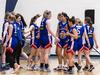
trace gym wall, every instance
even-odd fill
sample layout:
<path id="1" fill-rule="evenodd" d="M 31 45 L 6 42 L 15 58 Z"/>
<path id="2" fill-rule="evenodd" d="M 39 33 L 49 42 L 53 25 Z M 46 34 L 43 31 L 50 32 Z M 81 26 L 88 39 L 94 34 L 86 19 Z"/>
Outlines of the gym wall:
<path id="1" fill-rule="evenodd" d="M 51 28 L 53 32 L 56 32 L 57 24 L 58 23 L 57 19 L 57 15 L 58 13 L 63 11 L 67 13 L 70 17 L 73 16 L 75 16 L 79 18 L 83 21 L 85 17 L 85 10 L 91 9 L 95 10 L 95 20 L 94 24 L 96 36 L 97 37 L 97 41 L 100 47 L 100 39 L 99 41 L 100 35 L 100 20 L 99 22 L 100 18 L 100 5 L 99 7 L 100 0 L 18 0 L 15 7 L 14 11 L 17 13 L 21 13 L 24 17 L 26 22 L 27 22 L 28 26 L 31 18 L 32 17 L 37 14 L 41 14 L 42 15 L 44 10 L 51 10 L 52 12 L 51 24 Z M 3 21 L 3 20 L 5 9 L 6 0 L 0 0 L 0 23 L 1 21 L 0 25 L 0 29 L 1 28 Z M 51 54 L 55 54 L 55 47 L 57 46 L 53 45 L 52 49 Z M 93 54 L 97 55 L 98 54 L 93 51 L 91 54 L 92 54 L 95 55 Z M 0 32 L 1 34 L 1 30 Z"/>

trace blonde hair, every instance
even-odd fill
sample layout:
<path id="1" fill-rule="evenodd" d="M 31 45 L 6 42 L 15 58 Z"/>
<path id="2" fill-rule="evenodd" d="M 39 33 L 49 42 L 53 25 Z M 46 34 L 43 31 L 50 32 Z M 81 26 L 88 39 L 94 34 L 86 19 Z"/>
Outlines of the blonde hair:
<path id="1" fill-rule="evenodd" d="M 75 21 L 79 23 L 77 24 L 83 25 L 82 21 L 78 18 L 76 18 Z"/>
<path id="2" fill-rule="evenodd" d="M 9 17 L 10 21 L 15 21 L 15 19 L 16 19 L 14 15 L 11 14 Z"/>
<path id="3" fill-rule="evenodd" d="M 51 13 L 51 11 L 47 10 L 45 10 L 43 14 L 43 18 L 49 18 L 49 16 Z"/>
<path id="4" fill-rule="evenodd" d="M 11 13 L 10 12 L 6 12 L 5 15 L 5 17 L 3 18 L 8 19 L 9 17 L 10 15 L 11 17 Z"/>

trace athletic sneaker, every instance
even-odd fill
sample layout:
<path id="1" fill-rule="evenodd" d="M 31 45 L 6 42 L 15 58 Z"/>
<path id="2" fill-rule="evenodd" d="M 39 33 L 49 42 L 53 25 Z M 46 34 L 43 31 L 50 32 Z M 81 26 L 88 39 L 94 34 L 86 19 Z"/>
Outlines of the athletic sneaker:
<path id="1" fill-rule="evenodd" d="M 62 66 L 56 66 L 58 67 L 55 68 L 53 69 L 57 71 L 62 70 Z"/>
<path id="2" fill-rule="evenodd" d="M 64 71 L 65 73 L 70 74 L 74 74 L 74 70 L 72 69 L 70 70 Z"/>
<path id="3" fill-rule="evenodd" d="M 14 74 L 15 72 L 13 68 L 9 68 L 11 69 L 4 71 L 5 74 Z"/>
<path id="4" fill-rule="evenodd" d="M 38 65 L 34 65 L 33 67 L 32 65 L 32 69 L 35 71 L 38 71 L 39 70 L 39 66 Z"/>
<path id="5" fill-rule="evenodd" d="M 5 64 L 2 64 L 1 67 L 2 70 L 9 70 L 10 68 L 9 63 Z"/>
<path id="6" fill-rule="evenodd" d="M 94 69 L 95 69 L 93 65 L 90 65 L 90 68 L 87 70 L 90 72 Z"/>
<path id="7" fill-rule="evenodd" d="M 30 65 L 26 65 L 23 69 L 28 70 L 32 70 L 32 67 Z"/>
<path id="8" fill-rule="evenodd" d="M 44 72 L 51 72 L 50 68 L 44 68 Z"/>
<path id="9" fill-rule="evenodd" d="M 40 63 L 40 71 L 44 71 L 44 66 L 45 68 L 44 64 L 45 63 Z"/>
<path id="10" fill-rule="evenodd" d="M 32 70 L 31 66 L 27 66 L 27 70 Z"/>
<path id="11" fill-rule="evenodd" d="M 88 69 L 88 66 L 86 66 L 82 69 L 85 71 L 89 70 Z"/>
<path id="12" fill-rule="evenodd" d="M 69 70 L 68 69 L 68 67 L 64 66 L 62 66 L 62 70 L 65 71 Z"/>
<path id="13" fill-rule="evenodd" d="M 80 72 L 82 67 L 83 66 L 81 66 L 76 62 L 74 63 L 77 69 L 77 72 Z"/>
<path id="14" fill-rule="evenodd" d="M 27 70 L 27 65 L 23 66 L 22 67 L 21 65 L 22 69 Z"/>
<path id="15" fill-rule="evenodd" d="M 44 71 L 44 70 L 43 66 L 41 69 L 40 67 L 40 71 Z"/>
<path id="16" fill-rule="evenodd" d="M 40 67 L 40 71 L 44 71 L 44 67 Z"/>

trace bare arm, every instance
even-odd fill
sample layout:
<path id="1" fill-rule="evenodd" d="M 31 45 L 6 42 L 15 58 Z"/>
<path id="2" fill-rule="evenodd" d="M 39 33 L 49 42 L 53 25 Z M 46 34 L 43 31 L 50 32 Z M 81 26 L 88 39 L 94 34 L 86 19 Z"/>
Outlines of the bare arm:
<path id="1" fill-rule="evenodd" d="M 46 27 L 49 33 L 58 41 L 60 40 L 54 35 L 55 34 L 51 31 L 50 27 L 50 23 L 47 22 L 47 23 Z"/>
<path id="2" fill-rule="evenodd" d="M 30 31 L 29 33 L 24 34 L 25 37 L 28 37 L 30 35 Z"/>
<path id="3" fill-rule="evenodd" d="M 7 23 L 5 23 L 4 35 L 3 34 L 2 41 L 4 41 L 4 37 L 5 37 L 9 26 L 9 25 L 8 21 Z"/>
<path id="4" fill-rule="evenodd" d="M 24 32 L 25 34 L 30 32 L 31 31 L 35 29 L 33 28 L 35 27 L 31 26 L 26 30 L 26 28 Z"/>
<path id="5" fill-rule="evenodd" d="M 98 48 L 98 46 L 96 38 L 95 33 L 93 33 L 94 43 L 95 41 L 96 48 Z"/>
<path id="6" fill-rule="evenodd" d="M 86 40 L 88 43 L 88 44 L 90 48 L 90 44 L 88 36 L 85 28 L 84 29 L 84 33 Z"/>
<path id="7" fill-rule="evenodd" d="M 11 38 L 13 30 L 13 26 L 11 25 L 9 25 L 8 30 L 8 34 L 7 38 L 5 42 L 5 47 L 6 45 Z"/>
<path id="8" fill-rule="evenodd" d="M 68 32 L 67 31 L 67 35 L 68 35 L 76 39 L 78 38 L 78 34 L 76 30 L 77 29 L 73 29 L 72 33 L 73 31 L 73 34 Z"/>
<path id="9" fill-rule="evenodd" d="M 56 37 L 58 37 L 59 30 L 59 26 L 57 26 Z"/>
<path id="10" fill-rule="evenodd" d="M 49 33 L 55 38 L 56 38 L 56 37 L 52 31 L 51 30 L 49 25 L 46 26 L 46 27 Z"/>

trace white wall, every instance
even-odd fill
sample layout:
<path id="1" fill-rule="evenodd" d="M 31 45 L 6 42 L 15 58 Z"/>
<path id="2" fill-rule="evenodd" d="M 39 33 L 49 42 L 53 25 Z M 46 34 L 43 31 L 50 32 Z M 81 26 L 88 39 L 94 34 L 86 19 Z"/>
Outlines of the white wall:
<path id="1" fill-rule="evenodd" d="M 57 26 L 57 20 L 56 18 L 58 13 L 63 11 L 65 12 L 70 16 L 74 16 L 79 17 L 82 21 L 84 18 L 84 13 L 85 9 L 95 9 L 96 14 L 95 15 L 95 23 L 94 27 L 95 25 L 95 30 L 99 46 L 100 46 L 100 39 L 99 41 L 100 35 L 99 36 L 100 31 L 99 26 L 100 28 L 99 24 L 100 26 L 100 20 L 99 22 L 100 18 L 100 5 L 99 7 L 100 0 L 18 0 L 18 2 L 16 6 L 15 12 L 21 13 L 25 18 L 25 19 L 28 25 L 32 16 L 33 17 L 35 14 L 42 14 L 44 10 L 45 10 L 47 9 L 52 11 L 52 20 L 51 18 L 52 22 L 51 28 L 55 33 Z M 55 51 L 55 46 L 53 46 L 52 53 L 56 52 Z M 5 0 L 1 0 L 2 2 Z M 1 14 L 1 10 L 0 8 L 0 12 Z M 1 5 L 1 1 L 0 3 Z M 3 8 L 3 5 L 2 6 Z"/>
<path id="2" fill-rule="evenodd" d="M 0 0 L 0 39 L 1 37 L 1 31 L 2 33 L 1 29 L 2 31 L 1 27 L 2 29 L 2 25 L 4 21 L 4 19 L 3 21 L 5 10 L 5 6 L 6 0 Z"/>

